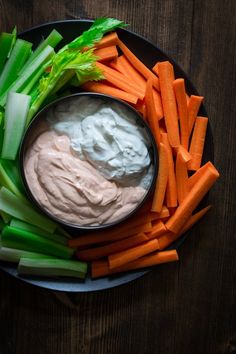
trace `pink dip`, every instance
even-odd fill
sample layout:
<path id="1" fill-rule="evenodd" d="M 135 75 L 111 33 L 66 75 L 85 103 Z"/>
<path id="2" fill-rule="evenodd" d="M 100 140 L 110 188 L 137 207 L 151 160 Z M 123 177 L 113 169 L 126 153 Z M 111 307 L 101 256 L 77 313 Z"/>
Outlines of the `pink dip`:
<path id="1" fill-rule="evenodd" d="M 64 135 L 59 135 L 52 131 L 46 131 L 40 135 L 34 142 L 28 151 L 25 158 L 25 172 L 27 181 L 30 188 L 37 201 L 50 213 L 56 217 L 69 223 L 79 225 L 96 225 L 113 222 L 121 218 L 134 209 L 147 192 L 143 187 L 120 187 L 115 183 L 107 180 L 91 165 L 87 162 L 80 159 L 73 151 L 70 147 L 70 140 L 68 136 Z"/>

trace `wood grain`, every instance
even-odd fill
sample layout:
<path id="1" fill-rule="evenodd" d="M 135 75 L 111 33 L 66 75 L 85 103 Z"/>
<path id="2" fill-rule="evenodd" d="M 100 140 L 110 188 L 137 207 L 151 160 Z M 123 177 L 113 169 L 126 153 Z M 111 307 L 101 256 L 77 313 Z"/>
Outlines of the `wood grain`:
<path id="1" fill-rule="evenodd" d="M 236 71 L 236 2 L 232 0 L 223 1 L 215 0 L 166 0 L 128 1 L 120 0 L 86 1 L 48 0 L 35 1 L 0 0 L 0 31 L 11 30 L 16 23 L 19 31 L 41 23 L 57 19 L 84 18 L 94 18 L 98 16 L 112 16 L 120 18 L 129 23 L 131 29 L 144 36 L 169 54 L 187 72 L 200 93 L 205 96 L 205 103 L 212 129 L 215 143 L 215 162 L 221 173 L 221 178 L 209 195 L 214 206 L 208 216 L 198 224 L 180 250 L 180 261 L 178 265 L 172 264 L 163 265 L 142 278 L 121 287 L 91 294 L 73 294 L 55 293 L 28 285 L 18 281 L 1 272 L 0 277 L 0 354 L 121 354 L 173 354 L 205 354 L 236 353 L 236 220 L 235 216 L 236 204 L 236 159 L 236 145 L 235 141 L 236 123 Z"/>

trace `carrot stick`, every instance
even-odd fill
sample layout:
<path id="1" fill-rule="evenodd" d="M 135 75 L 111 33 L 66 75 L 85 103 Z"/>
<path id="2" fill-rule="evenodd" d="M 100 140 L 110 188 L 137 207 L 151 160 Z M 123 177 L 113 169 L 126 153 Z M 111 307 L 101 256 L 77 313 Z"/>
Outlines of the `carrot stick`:
<path id="1" fill-rule="evenodd" d="M 148 241 L 143 244 L 140 245 L 129 249 L 124 251 L 118 252 L 109 256 L 108 255 L 109 268 L 112 269 L 119 267 L 137 259 L 143 256 L 153 252 L 157 250 L 158 248 L 158 241 L 155 239 Z"/>
<path id="2" fill-rule="evenodd" d="M 155 107 L 157 115 L 159 120 L 163 118 L 164 114 L 163 113 L 162 103 L 160 94 L 157 90 L 153 89 L 153 94 Z"/>
<path id="3" fill-rule="evenodd" d="M 188 168 L 189 170 L 193 170 L 195 171 L 199 169 L 201 165 L 202 158 L 204 146 L 206 133 L 207 130 L 208 118 L 204 117 L 197 117 L 195 123 L 192 137 L 189 151 L 192 157 L 188 164 Z"/>
<path id="4" fill-rule="evenodd" d="M 172 150 L 169 143 L 168 137 L 166 133 L 161 133 L 161 138 L 167 149 L 167 153 L 168 171 L 168 178 L 166 192 L 166 197 L 167 207 L 173 208 L 172 207 L 177 207 L 177 192 L 176 179 L 175 174 L 173 157 Z"/>
<path id="5" fill-rule="evenodd" d="M 94 50 L 94 56 L 95 54 L 98 58 L 97 61 L 102 62 L 113 60 L 118 57 L 118 52 L 116 46 L 109 46 L 107 47 Z"/>
<path id="6" fill-rule="evenodd" d="M 152 209 L 152 211 L 160 213 L 162 209 L 163 205 L 164 198 L 166 190 L 168 178 L 168 173 L 169 169 L 168 164 L 168 155 L 167 148 L 164 143 L 160 143 L 159 148 L 159 163 L 158 174 L 153 200 L 151 211 Z"/>
<path id="7" fill-rule="evenodd" d="M 129 61 L 141 75 L 142 75 L 147 79 L 149 79 L 151 77 L 153 81 L 153 85 L 158 91 L 160 90 L 159 81 L 156 75 L 152 73 L 152 71 L 147 68 L 135 55 L 120 39 L 118 45 L 120 49 L 121 49 L 123 53 Z"/>
<path id="8" fill-rule="evenodd" d="M 187 221 L 196 207 L 215 182 L 219 176 L 219 174 L 215 167 L 210 167 L 204 171 L 201 177 L 196 183 L 183 201 L 176 210 L 174 214 L 170 218 L 166 224 L 167 229 L 175 233 L 177 233 L 181 230 L 183 226 Z"/>
<path id="9" fill-rule="evenodd" d="M 146 81 L 142 75 L 136 70 L 126 57 L 125 55 L 122 55 L 117 58 L 117 62 L 119 62 L 119 69 L 125 76 L 133 81 L 141 87 L 144 91 L 146 86 Z"/>
<path id="10" fill-rule="evenodd" d="M 204 171 L 210 167 L 208 166 L 214 167 L 212 163 L 209 161 L 200 168 L 191 176 L 189 177 L 188 181 L 189 189 L 193 189 L 192 188 L 201 177 Z"/>
<path id="11" fill-rule="evenodd" d="M 160 132 L 158 118 L 155 108 L 154 100 L 153 96 L 152 79 L 148 79 L 147 82 L 146 86 L 145 99 L 147 113 L 147 117 L 153 134 L 158 145 L 160 144 Z"/>
<path id="12" fill-rule="evenodd" d="M 154 225 L 152 230 L 151 232 L 146 234 L 149 240 L 156 238 L 158 238 L 163 234 L 166 232 L 166 228 L 163 222 L 159 220 L 157 224 L 155 226 Z"/>
<path id="13" fill-rule="evenodd" d="M 167 247 L 179 238 L 185 233 L 195 224 L 206 214 L 211 207 L 211 205 L 210 205 L 206 207 L 198 212 L 197 212 L 191 216 L 184 226 L 181 231 L 177 233 L 169 232 L 163 235 L 158 238 L 159 248 L 161 250 L 165 249 Z"/>
<path id="14" fill-rule="evenodd" d="M 130 237 L 114 242 L 107 244 L 107 245 L 89 249 L 81 250 L 77 251 L 76 255 L 78 259 L 85 261 L 90 261 L 94 260 L 110 255 L 114 253 L 120 252 L 135 246 L 142 243 L 146 241 L 148 241 L 148 237 L 143 233 L 140 233 L 136 235 L 131 237 Z"/>
<path id="15" fill-rule="evenodd" d="M 188 177 L 187 165 L 185 161 L 184 161 L 180 152 L 177 153 L 176 164 L 176 177 L 177 191 L 177 195 L 179 204 L 181 204 L 189 192 Z"/>
<path id="16" fill-rule="evenodd" d="M 159 76 L 159 71 L 158 66 L 159 62 L 157 62 L 152 69 L 154 73 L 158 76 Z"/>
<path id="17" fill-rule="evenodd" d="M 162 101 L 164 115 L 168 136 L 169 141 L 171 146 L 174 147 L 178 146 L 180 143 L 179 135 L 178 120 L 177 109 L 173 86 L 174 69 L 171 63 L 167 61 L 158 63 L 158 68 L 160 85 L 160 89 Z"/>
<path id="18" fill-rule="evenodd" d="M 108 260 L 99 260 L 92 262 L 91 273 L 92 278 L 96 278 L 122 272 L 149 267 L 154 266 L 159 264 L 171 262 L 180 260 L 176 250 L 169 250 L 171 251 L 156 252 L 150 255 L 144 256 L 121 267 L 110 270 Z"/>
<path id="19" fill-rule="evenodd" d="M 177 103 L 179 119 L 180 121 L 180 139 L 181 143 L 186 150 L 188 150 L 189 138 L 188 114 L 186 95 L 184 79 L 179 79 L 174 80 L 173 85 L 174 91 Z"/>
<path id="20" fill-rule="evenodd" d="M 101 39 L 95 46 L 95 48 L 102 48 L 117 45 L 118 43 L 118 36 L 116 32 L 111 32 L 113 33 L 108 34 Z"/>
<path id="21" fill-rule="evenodd" d="M 156 220 L 166 218 L 170 216 L 170 213 L 167 207 L 163 206 L 161 212 L 157 213 L 159 212 L 154 212 L 150 213 L 151 217 L 153 214 L 152 220 L 152 224 L 154 220 L 155 222 Z"/>
<path id="22" fill-rule="evenodd" d="M 180 153 L 184 162 L 186 163 L 190 161 L 192 157 L 188 151 L 181 145 L 180 145 L 176 148 L 174 148 L 174 150 L 177 156 L 178 151 Z"/>
<path id="23" fill-rule="evenodd" d="M 76 247 L 80 248 L 90 246 L 90 245 L 103 243 L 111 241 L 115 241 L 129 237 L 134 235 L 138 233 L 146 232 L 150 232 L 153 226 L 150 220 L 149 222 L 135 226 L 131 226 L 129 227 L 126 223 L 124 226 L 120 227 L 115 227 L 117 228 L 111 230 L 107 230 L 103 232 L 98 232 L 90 233 L 68 240 L 68 246 L 73 248 Z"/>
<path id="24" fill-rule="evenodd" d="M 200 96 L 191 95 L 188 104 L 188 119 L 189 131 L 189 135 L 191 134 L 196 118 L 201 104 L 203 100 L 203 98 L 204 97 Z"/>
<path id="25" fill-rule="evenodd" d="M 98 62 L 96 63 L 97 67 L 101 69 L 106 80 L 117 87 L 118 88 L 131 94 L 138 97 L 141 101 L 144 97 L 144 92 L 139 88 L 132 83 L 128 81 L 128 80 L 124 75 L 109 67 L 101 63 Z"/>
<path id="26" fill-rule="evenodd" d="M 121 99 L 127 102 L 131 103 L 136 104 L 138 100 L 138 97 L 119 89 L 107 85 L 103 83 L 99 82 L 90 81 L 90 82 L 85 83 L 82 85 L 82 89 L 93 92 L 101 93 L 113 96 L 119 99 Z"/>

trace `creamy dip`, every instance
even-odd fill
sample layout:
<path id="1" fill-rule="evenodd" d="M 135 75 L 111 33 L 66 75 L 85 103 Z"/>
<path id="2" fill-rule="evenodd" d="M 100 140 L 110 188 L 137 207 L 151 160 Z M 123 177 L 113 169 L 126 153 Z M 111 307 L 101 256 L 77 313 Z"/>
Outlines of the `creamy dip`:
<path id="1" fill-rule="evenodd" d="M 107 179 L 115 181 L 122 185 L 130 185 L 132 180 L 132 184 L 140 184 L 143 177 L 146 174 L 151 162 L 148 150 L 149 140 L 146 135 L 145 129 L 137 124 L 133 114 L 126 108 L 114 102 L 109 105 L 101 99 L 96 99 L 85 96 L 66 104 L 64 103 L 58 105 L 56 110 L 52 111 L 49 119 L 52 129 L 56 130 L 59 134 L 66 134 L 70 139 L 70 146 L 78 155 L 83 160 L 88 161 Z M 144 180 L 147 184 L 149 181 Z"/>
<path id="2" fill-rule="evenodd" d="M 149 151 L 149 142 L 145 129 L 137 124 L 132 112 L 121 108 L 117 103 L 107 104 L 102 100 L 83 96 L 62 104 L 50 110 L 47 116 L 36 128 L 37 137 L 32 137 L 25 156 L 24 163 L 25 175 L 30 189 L 36 200 L 51 214 L 65 222 L 83 226 L 89 225 L 93 226 L 106 224 L 120 219 L 136 208 L 144 197 L 150 185 L 153 173 Z"/>
<path id="3" fill-rule="evenodd" d="M 58 218 L 73 224 L 84 225 L 97 225 L 111 222 L 121 218 L 134 209 L 143 197 L 146 191 L 141 187 L 121 187 L 112 182 L 107 180 L 90 164 L 86 161 L 82 161 L 70 148 L 70 141 L 68 137 L 64 135 L 60 136 L 52 131 L 46 131 L 38 137 L 25 157 L 25 172 L 28 183 L 33 194 L 40 204 L 48 211 Z"/>

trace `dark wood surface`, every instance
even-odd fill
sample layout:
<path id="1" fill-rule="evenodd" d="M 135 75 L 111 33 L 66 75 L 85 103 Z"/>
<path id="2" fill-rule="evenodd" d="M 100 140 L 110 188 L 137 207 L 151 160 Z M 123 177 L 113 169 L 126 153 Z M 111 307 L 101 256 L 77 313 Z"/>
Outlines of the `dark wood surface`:
<path id="1" fill-rule="evenodd" d="M 188 74 L 200 93 L 204 96 L 215 142 L 215 163 L 221 174 L 221 178 L 210 193 L 210 199 L 214 206 L 210 213 L 196 226 L 188 239 L 180 249 L 180 262 L 161 266 L 142 278 L 121 287 L 96 293 L 82 294 L 71 294 L 51 292 L 22 283 L 0 271 L 0 354 L 130 354 L 191 354 L 201 354 L 236 353 L 236 183 L 236 144 L 235 140 L 236 126 L 236 0 L 145 0 L 110 0 L 97 1 L 87 0 L 42 0 L 38 1 L 22 0 L 0 0 L 0 31 L 10 31 L 16 23 L 19 31 L 41 23 L 57 19 L 94 18 L 100 16 L 112 16 L 122 19 L 130 24 L 131 29 L 144 36 L 162 49 L 177 61 Z"/>

